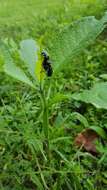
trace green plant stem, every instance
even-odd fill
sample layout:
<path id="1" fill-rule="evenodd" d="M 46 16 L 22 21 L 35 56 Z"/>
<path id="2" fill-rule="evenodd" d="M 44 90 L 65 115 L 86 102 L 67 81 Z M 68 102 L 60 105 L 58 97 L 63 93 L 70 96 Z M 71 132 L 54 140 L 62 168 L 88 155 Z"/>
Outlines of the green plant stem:
<path id="1" fill-rule="evenodd" d="M 43 113 L 43 127 L 45 138 L 46 148 L 47 146 L 46 150 L 47 148 L 48 157 L 50 157 L 49 154 L 50 156 L 49 145 L 49 129 L 48 114 L 48 110 L 47 101 L 45 96 L 44 91 L 41 87 L 40 85 L 40 92 L 42 105 Z"/>

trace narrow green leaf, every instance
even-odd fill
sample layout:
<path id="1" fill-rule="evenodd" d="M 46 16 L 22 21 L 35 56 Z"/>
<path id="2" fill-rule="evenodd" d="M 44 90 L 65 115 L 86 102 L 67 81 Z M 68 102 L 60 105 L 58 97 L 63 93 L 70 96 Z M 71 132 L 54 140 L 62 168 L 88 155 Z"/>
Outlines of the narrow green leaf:
<path id="1" fill-rule="evenodd" d="M 34 88 L 35 88 L 35 87 L 32 82 L 26 75 L 23 70 L 22 70 L 17 66 L 15 65 L 12 58 L 7 46 L 3 44 L 4 43 L 0 41 L 0 45 L 2 53 L 3 53 L 4 59 L 5 65 L 4 63 L 3 69 L 4 67 L 4 72 L 11 76 L 12 77 L 25 83 Z"/>
<path id="2" fill-rule="evenodd" d="M 46 161 L 47 159 L 44 153 L 43 148 L 42 142 L 36 138 L 37 137 L 32 135 L 32 137 L 30 137 L 27 139 L 26 140 L 29 147 L 34 155 L 35 156 L 37 152 L 39 152 L 40 151 Z M 26 135 L 26 134 L 25 133 L 25 135 Z M 25 138 L 26 138 L 26 137 L 25 136 Z"/>
<path id="3" fill-rule="evenodd" d="M 96 126 L 90 126 L 90 129 L 94 130 L 98 135 L 102 137 L 102 138 L 107 140 L 107 135 L 105 131 L 103 131 L 105 130 L 100 127 Z"/>
<path id="4" fill-rule="evenodd" d="M 38 54 L 39 48 L 35 41 L 32 39 L 26 39 L 28 40 L 23 40 L 20 44 L 20 55 L 22 59 L 26 64 L 29 71 L 33 78 L 35 78 L 35 69 L 36 63 L 38 59 Z"/>
<path id="5" fill-rule="evenodd" d="M 69 95 L 65 95 L 60 93 L 56 93 L 54 97 L 49 101 L 49 106 L 53 106 L 51 105 L 59 103 L 62 101 L 67 100 L 69 99 Z"/>
<path id="6" fill-rule="evenodd" d="M 38 176 L 32 172 L 31 174 L 30 172 L 30 175 L 32 182 L 36 185 L 38 189 L 43 190 L 44 190 L 44 188 L 41 182 L 42 181 L 40 181 Z"/>
<path id="7" fill-rule="evenodd" d="M 62 141 L 71 140 L 72 137 L 69 136 L 65 137 L 67 136 L 63 137 L 59 137 L 51 140 L 51 143 L 57 143 L 58 141 Z"/>
<path id="8" fill-rule="evenodd" d="M 78 119 L 84 126 L 84 127 L 88 128 L 89 126 L 87 119 L 82 115 L 80 113 L 76 112 L 75 112 L 71 114 L 71 117 L 75 118 L 73 119 Z"/>
<path id="9" fill-rule="evenodd" d="M 65 162 L 69 164 L 70 162 L 66 159 L 65 155 L 63 155 L 60 151 L 59 152 L 56 148 L 55 151 Z"/>
<path id="10" fill-rule="evenodd" d="M 91 16 L 85 17 L 81 19 L 73 24 L 71 24 L 63 29 L 60 33 L 53 35 L 53 37 L 50 44 L 49 45 L 49 52 L 51 56 L 54 63 L 55 68 L 59 67 L 63 63 L 70 63 L 73 58 L 77 56 L 80 52 L 94 41 L 98 35 L 102 32 L 105 27 L 105 23 L 107 22 L 107 12 L 101 20 L 97 20 L 94 16 Z"/>
<path id="11" fill-rule="evenodd" d="M 107 74 L 101 74 L 100 77 L 105 80 L 107 80 Z"/>

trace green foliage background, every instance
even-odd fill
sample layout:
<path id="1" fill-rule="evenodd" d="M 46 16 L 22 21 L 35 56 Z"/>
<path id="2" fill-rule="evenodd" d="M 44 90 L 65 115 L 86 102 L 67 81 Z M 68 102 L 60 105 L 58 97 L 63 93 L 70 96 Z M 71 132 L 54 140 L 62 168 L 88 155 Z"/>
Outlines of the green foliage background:
<path id="1" fill-rule="evenodd" d="M 1 72 L 0 75 L 0 190 L 19 190 L 46 189 L 61 190 L 65 189 L 78 190 L 107 190 L 107 157 L 106 159 L 107 149 L 106 150 L 107 143 L 105 139 L 97 145 L 100 153 L 97 157 L 95 157 L 88 153 L 77 149 L 74 145 L 74 139 L 78 132 L 81 132 L 87 125 L 99 126 L 106 131 L 107 127 L 107 114 L 105 110 L 94 108 L 92 105 L 83 103 L 67 98 L 63 94 L 68 96 L 75 92 L 79 92 L 84 89 L 88 89 L 93 86 L 96 82 L 101 82 L 106 80 L 99 77 L 102 74 L 106 74 L 107 70 L 107 40 L 106 42 L 107 29 L 106 29 L 91 46 L 85 49 L 83 53 L 72 61 L 72 64 L 65 65 L 62 70 L 62 72 L 58 72 L 55 80 L 51 82 L 52 94 L 49 104 L 50 132 L 50 141 L 52 154 L 50 163 L 47 163 L 47 156 L 44 150 L 43 137 L 41 130 L 42 121 L 41 116 L 41 112 L 42 112 L 38 95 L 35 91 L 28 87 L 17 82 L 13 79 L 8 77 Z M 14 39 L 18 45 L 21 39 L 32 37 L 37 40 L 41 39 L 45 48 L 49 45 L 51 36 L 62 29 L 62 27 L 84 16 L 94 15 L 97 18 L 101 18 L 107 8 L 107 0 L 65 0 L 54 0 L 54 2 L 47 0 L 17 0 L 0 0 L 0 36 L 5 39 L 5 38 Z M 19 58 L 16 52 L 14 55 L 15 63 L 19 63 Z M 16 45 L 11 42 L 9 46 L 14 49 Z M 79 113 L 81 115 L 72 116 L 73 111 Z M 2 56 L 0 56 L 0 68 L 2 64 Z M 60 104 L 58 100 L 62 100 Z"/>

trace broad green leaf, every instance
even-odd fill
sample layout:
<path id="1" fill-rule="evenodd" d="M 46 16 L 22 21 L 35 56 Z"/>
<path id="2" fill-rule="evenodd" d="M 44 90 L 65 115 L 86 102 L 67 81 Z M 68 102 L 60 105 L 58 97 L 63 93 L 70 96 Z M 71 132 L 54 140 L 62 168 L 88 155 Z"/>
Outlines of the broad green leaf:
<path id="1" fill-rule="evenodd" d="M 60 66 L 62 65 L 60 64 L 66 63 L 66 64 L 72 61 L 73 58 L 77 56 L 80 52 L 94 41 L 98 35 L 102 32 L 105 27 L 105 23 L 107 22 L 107 14 L 106 12 L 104 16 L 102 19 L 98 20 L 93 16 L 91 16 L 85 17 L 81 19 L 73 24 L 71 24 L 63 29 L 60 33 L 53 35 L 53 37 L 49 45 L 49 52 L 51 56 L 54 63 L 54 65 L 56 68 Z"/>
<path id="2" fill-rule="evenodd" d="M 0 41 L 1 44 L 0 45 L 2 53 L 3 53 L 4 59 L 5 65 L 4 63 L 3 69 L 4 67 L 4 72 L 11 76 L 12 77 L 16 78 L 16 79 L 21 81 L 29 85 L 34 88 L 35 88 L 35 87 L 32 82 L 26 75 L 23 70 L 22 70 L 17 66 L 15 65 L 12 58 L 7 46 L 3 44 L 4 43 Z"/>
<path id="3" fill-rule="evenodd" d="M 96 126 L 90 126 L 90 129 L 94 130 L 98 135 L 102 137 L 102 138 L 107 140 L 107 135 L 105 131 L 103 131 L 105 130 L 100 127 Z"/>
<path id="4" fill-rule="evenodd" d="M 42 66 L 42 63 L 43 59 L 39 53 L 38 55 L 38 59 L 36 63 L 35 71 L 35 75 L 37 79 L 39 82 L 43 80 L 45 76 L 45 74 L 44 70 Z"/>
<path id="5" fill-rule="evenodd" d="M 98 83 L 94 85 L 94 87 L 90 90 L 84 90 L 83 92 L 76 94 L 78 93 L 73 94 L 72 97 L 73 98 L 76 100 L 82 101 L 84 102 L 93 104 L 96 108 L 100 108 L 107 109 L 107 82 L 100 82 L 102 83 Z"/>
<path id="6" fill-rule="evenodd" d="M 102 22 L 105 23 L 107 22 L 107 12 L 105 12 L 105 14 L 102 18 Z"/>
<path id="7" fill-rule="evenodd" d="M 61 112 L 59 112 L 57 117 L 56 117 L 54 122 L 54 126 L 59 127 L 63 126 L 64 122 L 64 119 Z"/>
<path id="8" fill-rule="evenodd" d="M 45 73 L 42 67 L 42 60 L 43 62 L 41 55 L 40 56 L 41 51 L 40 53 L 40 48 L 36 42 L 32 39 L 26 39 L 28 40 L 23 40 L 20 44 L 20 55 L 23 61 L 25 62 L 29 72 L 33 78 L 38 80 L 39 81 L 43 80 L 43 79 L 45 75 Z"/>
<path id="9" fill-rule="evenodd" d="M 29 85 L 34 88 L 35 88 L 33 84 L 26 75 L 23 70 L 22 70 L 14 64 L 8 65 L 10 64 L 5 64 L 4 67 L 5 74 L 6 73 L 12 77 L 17 79 L 18 80 L 19 80 Z"/>
<path id="10" fill-rule="evenodd" d="M 37 44 L 33 39 L 26 39 L 28 40 L 23 40 L 20 44 L 20 55 L 22 59 L 26 64 L 29 71 L 33 78 L 35 78 L 35 69 L 36 63 L 38 59 L 39 46 Z"/>

